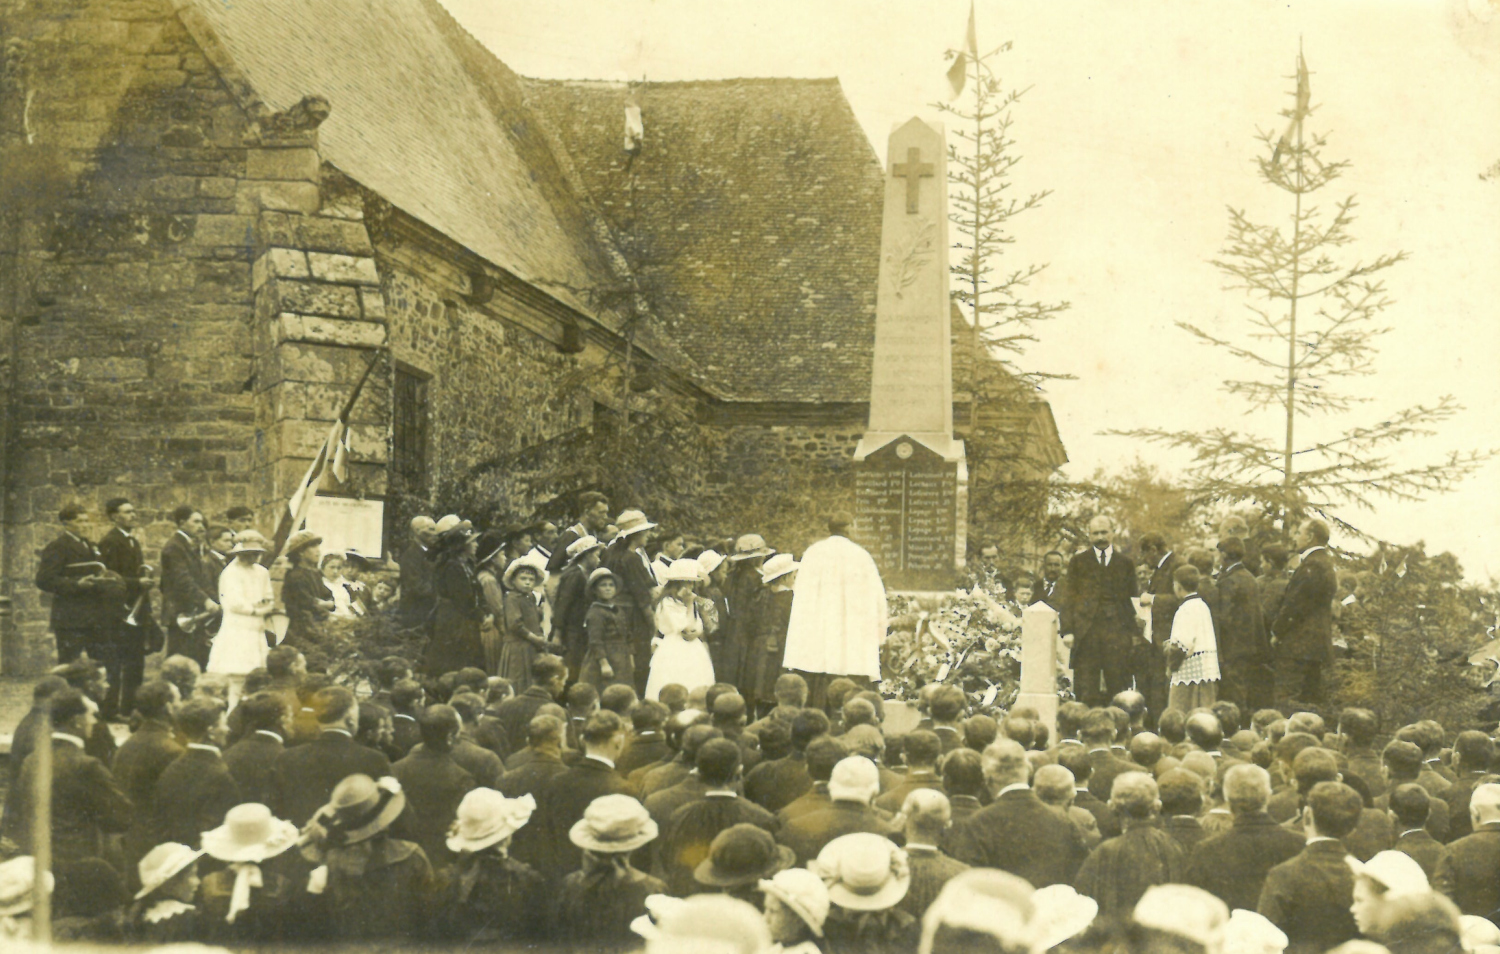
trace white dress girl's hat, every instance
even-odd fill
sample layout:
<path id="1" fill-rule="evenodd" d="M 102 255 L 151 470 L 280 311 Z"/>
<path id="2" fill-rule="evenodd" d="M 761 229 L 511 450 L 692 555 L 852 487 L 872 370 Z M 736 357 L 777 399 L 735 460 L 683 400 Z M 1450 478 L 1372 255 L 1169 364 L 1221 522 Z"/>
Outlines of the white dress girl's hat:
<path id="1" fill-rule="evenodd" d="M 1003 948 L 1044 950 L 1031 946 L 1035 909 L 1032 899 L 1035 891 L 1028 881 L 1008 872 L 983 868 L 971 868 L 949 880 L 924 915 L 919 954 L 931 954 L 937 934 L 944 929 L 968 932 L 995 938 Z"/>
<path id="2" fill-rule="evenodd" d="M 795 914 L 807 925 L 815 937 L 821 938 L 830 907 L 828 887 L 818 875 L 804 868 L 789 868 L 769 879 L 760 881 L 757 886 L 764 894 L 774 897 Z"/>
<path id="3" fill-rule="evenodd" d="M 768 584 L 799 569 L 800 565 L 790 553 L 780 553 L 771 557 L 761 568 L 761 576 L 764 584 Z"/>
<path id="4" fill-rule="evenodd" d="M 762 537 L 757 534 L 746 534 L 738 538 L 735 545 L 735 552 L 727 558 L 732 562 L 736 562 L 773 555 L 777 551 L 768 547 Z"/>
<path id="5" fill-rule="evenodd" d="M 650 522 L 642 511 L 636 510 L 626 510 L 619 515 L 614 524 L 617 529 L 617 536 L 628 536 L 656 528 L 657 524 Z"/>
<path id="6" fill-rule="evenodd" d="M 879 911 L 891 908 L 905 897 L 910 887 L 911 875 L 906 853 L 881 834 L 861 832 L 840 836 L 827 844 L 808 868 L 823 878 L 827 886 L 830 901 L 849 911 Z"/>
<path id="7" fill-rule="evenodd" d="M 572 826 L 568 835 L 573 844 L 581 848 L 598 853 L 622 853 L 634 851 L 655 839 L 658 834 L 658 827 L 642 804 L 630 796 L 617 794 L 598 797 L 590 804 L 579 821 Z"/>
<path id="8" fill-rule="evenodd" d="M 1202 889 L 1180 884 L 1160 884 L 1149 887 L 1135 906 L 1132 916 L 1137 925 L 1187 939 L 1209 950 L 1220 950 L 1229 918 L 1229 910 L 1222 900 Z"/>
<path id="9" fill-rule="evenodd" d="M 135 900 L 141 900 L 160 888 L 200 858 L 205 852 L 177 843 L 168 842 L 156 846 L 143 857 L 137 866 L 142 886 L 135 896 Z"/>
<path id="10" fill-rule="evenodd" d="M 513 800 L 490 788 L 475 788 L 466 794 L 458 808 L 455 821 L 446 840 L 447 847 L 456 853 L 483 851 L 509 837 L 528 822 L 536 808 L 536 801 L 530 793 Z"/>
<path id="11" fill-rule="evenodd" d="M 33 904 L 35 877 L 35 862 L 33 856 L 17 856 L 0 864 L 0 917 L 10 918 L 26 914 L 32 909 Z M 51 892 L 55 883 L 50 870 L 46 877 L 47 891 Z"/>
<path id="12" fill-rule="evenodd" d="M 1367 878 L 1383 886 L 1386 895 L 1392 897 L 1416 894 L 1425 894 L 1431 890 L 1427 876 L 1415 859 L 1401 851 L 1385 850 L 1376 854 L 1367 862 L 1361 862 L 1352 856 L 1346 856 L 1345 860 L 1356 875 Z"/>
<path id="13" fill-rule="evenodd" d="M 704 575 L 701 564 L 696 559 L 679 559 L 664 568 L 661 583 L 682 582 L 700 582 Z"/>
<path id="14" fill-rule="evenodd" d="M 245 530 L 235 535 L 233 547 L 228 555 L 233 556 L 243 553 L 255 553 L 260 554 L 265 552 L 269 549 L 266 540 L 259 532 L 252 530 Z"/>

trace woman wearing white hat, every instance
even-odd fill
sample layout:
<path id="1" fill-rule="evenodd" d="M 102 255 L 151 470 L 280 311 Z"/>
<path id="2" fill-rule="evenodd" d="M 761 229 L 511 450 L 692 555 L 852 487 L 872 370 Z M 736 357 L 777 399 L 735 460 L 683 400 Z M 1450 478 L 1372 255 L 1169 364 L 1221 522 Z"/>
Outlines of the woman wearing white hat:
<path id="1" fill-rule="evenodd" d="M 264 666 L 269 647 L 266 637 L 266 619 L 273 609 L 274 601 L 269 570 L 259 563 L 267 548 L 265 539 L 257 531 L 247 530 L 237 535 L 230 554 L 232 558 L 219 577 L 218 600 L 223 610 L 222 623 L 212 642 L 205 672 L 226 674 L 230 680 L 230 706 L 238 700 L 246 675 L 253 670 Z"/>
<path id="2" fill-rule="evenodd" d="M 781 674 L 786 639 L 793 601 L 793 590 L 799 565 L 790 553 L 778 553 L 766 560 L 759 571 L 764 588 L 758 596 L 746 618 L 747 625 L 743 640 L 745 655 L 738 687 L 755 719 L 775 705 L 774 684 Z"/>
<path id="3" fill-rule="evenodd" d="M 788 868 L 759 883 L 764 899 L 764 916 L 776 947 L 772 950 L 789 954 L 820 954 L 819 942 L 824 936 L 823 928 L 830 909 L 830 901 L 827 887 L 819 876 L 804 868 Z"/>
<path id="4" fill-rule="evenodd" d="M 142 886 L 135 896 L 135 903 L 125 910 L 121 933 L 126 940 L 136 944 L 162 945 L 201 940 L 203 924 L 201 914 L 194 904 L 200 883 L 196 865 L 203 852 L 182 844 L 169 842 L 155 846 L 137 865 Z"/>
<path id="5" fill-rule="evenodd" d="M 35 871 L 35 859 L 31 856 L 25 855 L 12 858 L 0 864 L 0 940 L 8 943 L 30 941 L 32 937 L 32 913 L 34 901 Z M 47 872 L 47 889 L 50 894 L 54 884 L 52 873 Z"/>
<path id="6" fill-rule="evenodd" d="M 433 921 L 436 932 L 451 940 L 472 943 L 519 942 L 545 938 L 550 904 L 545 881 L 532 867 L 508 856 L 513 834 L 530 820 L 537 804 L 530 794 L 512 800 L 491 789 L 478 787 L 464 795 L 446 843 L 449 849 L 460 856 Z"/>
<path id="7" fill-rule="evenodd" d="M 221 826 L 203 833 L 201 841 L 205 854 L 226 866 L 206 876 L 200 893 L 207 920 L 209 936 L 218 943 L 265 943 L 293 938 L 297 925 L 287 923 L 290 906 L 298 899 L 298 886 L 282 874 L 263 870 L 262 865 L 288 851 L 297 843 L 298 831 L 293 823 L 275 817 L 267 806 L 257 803 L 245 803 L 228 810 Z"/>
<path id="8" fill-rule="evenodd" d="M 920 937 L 920 926 L 914 917 L 896 907 L 910 889 L 911 875 L 906 853 L 883 835 L 858 831 L 831 840 L 807 867 L 823 878 L 828 888 L 831 910 L 824 927 L 830 952 L 859 951 L 874 954 L 894 954 L 914 950 Z"/>
<path id="9" fill-rule="evenodd" d="M 630 923 L 644 909 L 647 896 L 667 893 L 666 883 L 633 867 L 630 854 L 656 839 L 659 828 L 641 803 L 628 795 L 614 794 L 596 798 L 569 831 L 569 840 L 582 851 L 582 867 L 565 878 L 559 892 L 556 941 L 577 950 L 625 950 L 636 946 Z"/>
<path id="10" fill-rule="evenodd" d="M 648 700 L 657 700 L 662 687 L 676 683 L 691 689 L 715 683 L 714 668 L 707 645 L 703 640 L 705 625 L 694 598 L 693 588 L 702 576 L 701 566 L 695 560 L 681 559 L 666 567 L 666 580 L 663 592 L 657 604 L 655 616 L 658 635 L 651 661 L 644 697 Z"/>

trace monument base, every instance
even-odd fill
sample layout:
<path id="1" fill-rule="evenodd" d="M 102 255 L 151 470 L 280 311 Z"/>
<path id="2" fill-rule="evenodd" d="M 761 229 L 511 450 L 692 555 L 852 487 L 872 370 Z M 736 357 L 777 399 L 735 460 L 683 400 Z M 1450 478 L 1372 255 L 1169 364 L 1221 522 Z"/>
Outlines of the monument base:
<path id="1" fill-rule="evenodd" d="M 855 539 L 874 557 L 887 587 L 894 590 L 936 591 L 956 588 L 962 581 L 967 541 L 967 471 L 963 442 L 949 439 L 939 452 L 915 435 L 901 434 L 891 439 L 871 433 L 861 445 L 867 456 L 856 455 Z"/>

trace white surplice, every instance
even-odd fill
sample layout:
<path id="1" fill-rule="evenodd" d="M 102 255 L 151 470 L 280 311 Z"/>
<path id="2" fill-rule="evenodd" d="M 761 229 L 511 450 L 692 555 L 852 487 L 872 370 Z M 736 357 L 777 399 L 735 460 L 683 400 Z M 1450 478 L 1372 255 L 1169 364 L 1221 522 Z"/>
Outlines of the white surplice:
<path id="1" fill-rule="evenodd" d="M 845 537 L 834 535 L 811 545 L 802 557 L 795 583 L 783 667 L 805 672 L 864 676 L 876 681 L 880 678 L 879 651 L 887 632 L 887 605 L 884 587 L 874 560 L 862 547 Z"/>

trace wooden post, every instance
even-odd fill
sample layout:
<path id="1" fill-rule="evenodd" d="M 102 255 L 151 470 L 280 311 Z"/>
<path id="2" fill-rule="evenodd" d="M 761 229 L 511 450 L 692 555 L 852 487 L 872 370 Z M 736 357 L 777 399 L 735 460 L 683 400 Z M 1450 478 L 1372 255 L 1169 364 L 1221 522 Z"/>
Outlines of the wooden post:
<path id="1" fill-rule="evenodd" d="M 31 795 L 33 813 L 32 828 L 32 849 L 34 868 L 32 925 L 33 940 L 39 944 L 50 944 L 52 940 L 50 894 L 48 884 L 52 863 L 52 792 L 53 772 L 52 721 L 49 713 L 43 711 L 37 731 L 38 742 L 33 751 L 36 762 L 36 771 Z"/>

